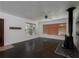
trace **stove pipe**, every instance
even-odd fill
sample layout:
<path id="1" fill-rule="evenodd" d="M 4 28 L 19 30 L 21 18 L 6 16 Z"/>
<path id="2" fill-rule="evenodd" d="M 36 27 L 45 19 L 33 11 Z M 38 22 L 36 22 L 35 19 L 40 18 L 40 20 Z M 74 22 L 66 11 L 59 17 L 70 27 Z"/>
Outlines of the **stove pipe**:
<path id="1" fill-rule="evenodd" d="M 68 18 L 69 16 L 68 20 L 68 24 L 69 24 L 68 28 L 69 36 L 72 36 L 73 30 L 73 11 L 75 8 L 76 7 L 72 7 L 67 9 L 69 15 Z"/>
<path id="2" fill-rule="evenodd" d="M 68 34 L 70 35 L 65 35 L 64 48 L 74 48 L 73 38 L 72 33 L 73 35 L 73 11 L 75 8 L 76 7 L 72 7 L 67 9 L 68 13 Z"/>

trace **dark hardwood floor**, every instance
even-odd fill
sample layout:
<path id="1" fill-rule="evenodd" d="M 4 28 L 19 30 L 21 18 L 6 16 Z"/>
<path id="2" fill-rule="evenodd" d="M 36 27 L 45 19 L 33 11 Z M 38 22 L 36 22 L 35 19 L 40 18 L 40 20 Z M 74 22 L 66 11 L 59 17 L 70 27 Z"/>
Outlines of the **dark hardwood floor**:
<path id="1" fill-rule="evenodd" d="M 0 58 L 63 58 L 65 57 L 55 54 L 54 52 L 56 48 L 59 43 L 59 40 L 50 39 L 44 38 L 38 38 L 34 39 L 22 42 L 15 44 L 14 45 L 15 47 L 11 49 L 7 50 L 3 52 L 0 52 Z"/>

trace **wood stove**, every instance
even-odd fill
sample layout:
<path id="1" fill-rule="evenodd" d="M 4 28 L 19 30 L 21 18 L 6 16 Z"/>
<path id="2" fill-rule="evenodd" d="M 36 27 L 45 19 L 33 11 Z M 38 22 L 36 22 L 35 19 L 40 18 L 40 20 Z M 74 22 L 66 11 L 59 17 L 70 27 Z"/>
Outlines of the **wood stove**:
<path id="1" fill-rule="evenodd" d="M 71 7 L 67 9 L 68 13 L 68 33 L 69 35 L 66 34 L 65 37 L 64 45 L 63 48 L 72 49 L 75 47 L 73 41 L 73 35 L 72 37 L 73 29 L 73 11 L 75 8 L 76 7 Z"/>

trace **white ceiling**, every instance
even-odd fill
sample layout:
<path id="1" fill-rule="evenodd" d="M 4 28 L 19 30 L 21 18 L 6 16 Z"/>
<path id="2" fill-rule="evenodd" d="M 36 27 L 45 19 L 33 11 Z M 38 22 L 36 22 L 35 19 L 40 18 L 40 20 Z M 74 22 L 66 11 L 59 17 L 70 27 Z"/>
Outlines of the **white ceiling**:
<path id="1" fill-rule="evenodd" d="M 70 1 L 0 1 L 0 11 L 1 11 L 15 15 L 21 17 L 30 19 L 35 20 L 39 19 L 44 18 L 44 15 L 47 14 L 48 14 L 49 18 L 63 17 L 68 15 L 65 14 L 67 13 L 66 10 L 68 8 L 71 6 L 78 6 L 79 2 L 78 1 L 74 2 L 76 1 L 70 2 L 72 1 L 68 2 Z"/>

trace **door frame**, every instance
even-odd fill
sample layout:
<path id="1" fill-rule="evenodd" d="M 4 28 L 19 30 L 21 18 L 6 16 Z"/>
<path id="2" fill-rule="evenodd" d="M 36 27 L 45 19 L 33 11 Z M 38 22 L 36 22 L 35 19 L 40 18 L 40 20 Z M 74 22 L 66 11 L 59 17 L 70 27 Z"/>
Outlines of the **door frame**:
<path id="1" fill-rule="evenodd" d="M 2 21 L 2 46 L 4 46 L 4 19 L 2 18 L 0 18 L 0 21 Z"/>

